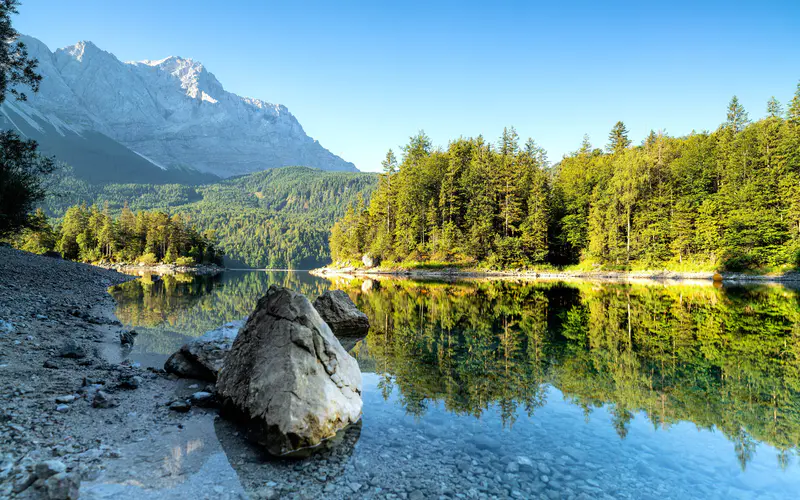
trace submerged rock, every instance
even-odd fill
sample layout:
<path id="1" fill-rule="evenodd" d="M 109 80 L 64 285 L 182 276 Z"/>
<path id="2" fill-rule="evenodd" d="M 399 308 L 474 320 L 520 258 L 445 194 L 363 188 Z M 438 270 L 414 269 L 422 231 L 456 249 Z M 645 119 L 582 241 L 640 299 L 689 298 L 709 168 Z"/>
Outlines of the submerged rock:
<path id="1" fill-rule="evenodd" d="M 264 446 L 274 455 L 286 455 L 318 446 L 361 418 L 361 374 L 356 362 L 343 348 L 331 330 L 305 296 L 274 284 L 260 300 L 237 337 L 220 373 L 217 385 L 218 394 L 223 401 L 225 414 L 242 418 L 248 427 L 250 437 Z"/>
<path id="2" fill-rule="evenodd" d="M 217 381 L 217 375 L 223 365 L 224 360 L 230 350 L 239 328 L 243 322 L 231 322 L 216 330 L 211 331 L 184 345 L 166 361 L 164 368 L 168 373 L 172 373 L 181 377 L 205 380 L 213 382 Z"/>
<path id="3" fill-rule="evenodd" d="M 330 290 L 321 295 L 314 301 L 313 305 L 321 317 L 328 325 L 335 335 L 365 335 L 370 328 L 369 320 L 366 314 L 359 310 L 347 294 L 341 290 Z"/>

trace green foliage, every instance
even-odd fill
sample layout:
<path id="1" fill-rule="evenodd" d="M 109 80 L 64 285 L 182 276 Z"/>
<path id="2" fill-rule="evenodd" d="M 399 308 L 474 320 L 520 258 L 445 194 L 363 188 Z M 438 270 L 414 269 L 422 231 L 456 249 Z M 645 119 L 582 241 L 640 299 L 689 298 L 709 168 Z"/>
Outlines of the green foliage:
<path id="1" fill-rule="evenodd" d="M 40 155 L 36 141 L 22 139 L 13 131 L 2 131 L 0 135 L 0 238 L 13 234 L 24 228 L 34 226 L 38 221 L 27 216 L 44 197 L 43 179 L 53 171 L 53 160 Z M 0 104 L 3 104 L 8 94 L 15 96 L 17 100 L 26 101 L 26 94 L 20 90 L 20 86 L 27 86 L 34 92 L 38 91 L 42 76 L 36 73 L 38 61 L 29 57 L 24 43 L 16 42 L 19 34 L 11 25 L 11 15 L 17 13 L 18 0 L 5 0 L 0 3 L 0 73 Z"/>
<path id="2" fill-rule="evenodd" d="M 569 403 L 582 407 L 588 416 L 596 408 L 610 409 L 613 429 L 624 440 L 633 415 L 642 412 L 656 429 L 688 421 L 703 429 L 716 429 L 734 443 L 733 449 L 743 468 L 747 465 L 749 445 L 765 441 L 783 453 L 796 454 L 800 445 L 800 313 L 798 292 L 780 287 L 723 288 L 687 286 L 672 287 L 589 283 L 576 285 L 487 281 L 444 283 L 383 279 L 365 293 L 359 283 L 337 283 L 370 318 L 371 332 L 355 352 L 360 365 L 388 375 L 385 383 L 400 392 L 400 401 L 410 414 L 420 415 L 434 402 L 441 402 L 448 411 L 478 417 L 492 408 L 498 408 L 506 425 L 512 425 L 520 413 L 531 415 L 544 404 L 548 386 L 556 387 Z"/>
<path id="3" fill-rule="evenodd" d="M 543 262 L 548 252 L 549 205 L 550 191 L 544 151 L 530 141 L 521 149 L 516 131 L 511 128 L 505 130 L 496 148 L 481 139 L 460 139 L 450 143 L 446 151 L 433 148 L 429 138 L 422 132 L 411 138 L 404 150 L 403 162 L 395 170 L 392 151 L 387 156 L 385 171 L 369 204 L 354 203 L 333 227 L 330 240 L 331 256 L 337 262 L 358 261 L 364 253 L 371 253 L 385 261 L 454 261 L 477 260 L 494 262 L 498 266 L 525 266 Z"/>
<path id="4" fill-rule="evenodd" d="M 171 217 L 166 213 L 158 211 L 150 212 L 140 211 L 134 214 L 126 205 L 117 219 L 111 217 L 107 205 L 102 211 L 96 206 L 78 205 L 68 208 L 59 226 L 55 229 L 50 225 L 43 211 L 38 210 L 32 218 L 32 227 L 12 241 L 18 248 L 36 253 L 58 250 L 65 259 L 93 262 L 97 261 L 154 264 L 161 262 L 166 263 L 182 262 L 221 263 L 222 254 L 218 249 L 213 232 L 207 231 L 201 234 L 178 214 Z"/>
<path id="5" fill-rule="evenodd" d="M 579 150 L 549 169 L 543 151 L 532 142 L 520 150 L 514 129 L 505 129 L 497 148 L 479 138 L 452 141 L 446 150 L 433 149 L 424 136 L 412 138 L 397 172 L 385 174 L 367 210 L 349 210 L 331 232 L 332 259 L 350 263 L 369 251 L 385 261 L 471 260 L 494 267 L 535 267 L 591 264 L 609 269 L 676 269 L 786 271 L 797 267 L 797 253 L 800 248 L 800 122 L 795 122 L 800 104 L 800 89 L 789 110 L 789 120 L 783 118 L 778 101 L 770 100 L 767 118 L 752 123 L 736 97 L 731 100 L 726 121 L 714 133 L 695 133 L 678 139 L 652 131 L 640 146 L 631 146 L 624 123 L 618 122 L 612 131 L 607 153 L 593 148 L 586 137 Z"/>
<path id="6" fill-rule="evenodd" d="M 107 206 L 110 214 L 121 214 L 127 204 L 132 211 L 154 209 L 179 215 L 201 231 L 213 231 L 221 249 L 236 267 L 306 268 L 316 267 L 329 261 L 328 234 L 335 220 L 344 215 L 346 207 L 360 196 L 369 196 L 378 178 L 373 174 L 330 172 L 302 167 L 279 168 L 201 186 L 174 184 L 149 185 L 143 184 L 116 184 L 94 185 L 75 178 L 68 167 L 59 171 L 44 208 L 51 214 L 62 218 L 68 206 L 83 203 L 94 203 Z M 166 259 L 177 261 L 175 254 L 166 257 L 167 249 L 164 254 Z M 126 260 L 136 259 L 137 255 L 126 256 Z"/>
<path id="7" fill-rule="evenodd" d="M 142 255 L 137 259 L 137 263 L 147 266 L 151 266 L 158 263 L 158 259 L 154 253 L 149 252 Z"/>

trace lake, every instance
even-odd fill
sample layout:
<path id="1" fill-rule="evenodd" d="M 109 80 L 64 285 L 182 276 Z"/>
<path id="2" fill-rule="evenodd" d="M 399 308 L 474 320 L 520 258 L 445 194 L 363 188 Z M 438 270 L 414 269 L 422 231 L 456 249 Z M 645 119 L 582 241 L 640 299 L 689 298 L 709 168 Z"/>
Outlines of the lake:
<path id="1" fill-rule="evenodd" d="M 304 292 L 311 300 L 329 288 L 344 289 L 372 322 L 370 333 L 351 350 L 364 375 L 363 420 L 338 446 L 304 462 L 271 459 L 245 444 L 230 445 L 236 430 L 218 421 L 207 431 L 215 435 L 237 479 L 248 491 L 262 487 L 286 496 L 433 498 L 539 497 L 550 498 L 794 498 L 800 490 L 800 292 L 778 285 L 741 286 L 475 280 L 444 282 L 395 279 L 330 281 L 301 272 L 228 272 L 212 277 L 176 276 L 148 277 L 113 288 L 119 321 L 139 332 L 135 347 L 122 355 L 144 365 L 159 366 L 184 342 L 230 321 L 244 319 L 272 283 Z"/>

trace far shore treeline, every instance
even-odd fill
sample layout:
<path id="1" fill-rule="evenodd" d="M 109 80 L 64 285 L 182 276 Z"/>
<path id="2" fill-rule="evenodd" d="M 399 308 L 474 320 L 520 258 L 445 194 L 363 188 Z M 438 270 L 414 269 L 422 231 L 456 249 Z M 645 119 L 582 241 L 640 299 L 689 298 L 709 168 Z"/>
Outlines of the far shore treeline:
<path id="1" fill-rule="evenodd" d="M 70 207 L 59 224 L 53 228 L 42 210 L 37 210 L 31 217 L 30 227 L 18 234 L 11 242 L 18 248 L 35 253 L 58 252 L 66 259 L 95 263 L 102 262 L 152 265 L 161 263 L 183 265 L 210 264 L 222 264 L 222 252 L 218 250 L 213 231 L 198 232 L 190 222 L 179 214 L 170 215 L 162 211 L 140 211 L 133 213 L 126 205 L 118 218 L 111 217 L 107 206 L 101 210 L 96 204 L 89 207 L 83 204 Z"/>
<path id="2" fill-rule="evenodd" d="M 358 265 L 363 255 L 369 254 L 387 266 L 456 263 L 512 268 L 578 265 L 587 268 L 627 269 L 666 268 L 682 271 L 720 269 L 735 270 L 786 271 L 800 266 L 800 83 L 786 114 L 774 97 L 768 103 L 766 117 L 753 123 L 735 96 L 730 102 L 726 121 L 714 132 L 694 132 L 684 137 L 672 137 L 662 132 L 652 132 L 638 145 L 632 145 L 623 122 L 615 124 L 605 150 L 594 147 L 586 136 L 579 149 L 549 168 L 544 150 L 530 139 L 522 145 L 513 127 L 505 130 L 496 146 L 479 137 L 453 140 L 446 149 L 436 148 L 422 131 L 404 147 L 399 165 L 392 151 L 387 154 L 379 185 L 369 203 L 355 204 L 333 227 L 330 239 L 332 259 L 340 265 Z"/>

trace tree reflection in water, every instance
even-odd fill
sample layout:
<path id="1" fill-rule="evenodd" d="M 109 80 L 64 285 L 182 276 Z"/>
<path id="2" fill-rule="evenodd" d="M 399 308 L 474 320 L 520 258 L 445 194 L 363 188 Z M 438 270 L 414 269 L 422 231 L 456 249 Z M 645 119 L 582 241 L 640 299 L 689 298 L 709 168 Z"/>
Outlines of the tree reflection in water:
<path id="1" fill-rule="evenodd" d="M 330 287 L 344 289 L 371 319 L 372 331 L 353 351 L 363 370 L 381 374 L 380 389 L 387 400 L 395 389 L 406 412 L 421 417 L 432 402 L 441 402 L 449 412 L 478 416 L 489 410 L 499 412 L 506 427 L 512 427 L 522 413 L 531 416 L 546 403 L 549 386 L 554 386 L 588 415 L 601 406 L 610 410 L 616 432 L 624 440 L 635 415 L 641 411 L 655 428 L 666 428 L 686 420 L 703 429 L 719 429 L 733 444 L 743 468 L 761 441 L 779 449 L 778 463 L 785 468 L 797 452 L 800 433 L 800 294 L 780 286 L 732 287 L 493 281 L 425 282 L 397 279 L 331 282 L 301 273 L 226 273 L 218 277 L 166 277 L 156 281 L 139 280 L 111 290 L 118 302 L 117 316 L 125 325 L 148 328 L 155 337 L 163 329 L 194 337 L 229 321 L 246 317 L 271 283 L 278 283 L 315 297 Z M 174 350 L 174 340 L 163 351 Z M 147 349 L 160 349 L 157 341 Z"/>

